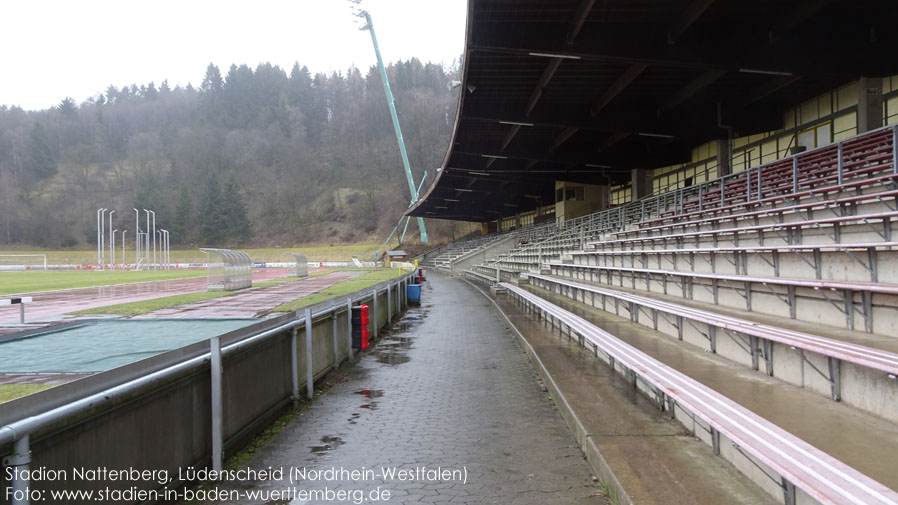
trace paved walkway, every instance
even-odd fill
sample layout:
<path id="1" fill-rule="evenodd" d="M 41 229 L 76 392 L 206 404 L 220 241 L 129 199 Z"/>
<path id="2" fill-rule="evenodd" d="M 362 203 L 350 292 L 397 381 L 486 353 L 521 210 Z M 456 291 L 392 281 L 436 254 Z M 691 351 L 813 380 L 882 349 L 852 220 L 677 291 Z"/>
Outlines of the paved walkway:
<path id="1" fill-rule="evenodd" d="M 364 479 L 312 480 L 310 474 L 292 484 L 286 479 L 230 485 L 243 496 L 236 503 L 252 504 L 361 503 L 353 500 L 301 495 L 300 491 L 343 490 L 361 494 L 365 504 L 373 502 L 371 491 L 390 491 L 389 503 L 607 504 L 605 498 L 593 483 L 589 467 L 547 395 L 540 386 L 529 361 L 483 297 L 465 283 L 432 273 L 423 288 L 423 306 L 410 309 L 392 333 L 388 334 L 348 372 L 346 377 L 318 399 L 248 463 L 251 467 L 308 470 L 373 470 Z M 410 471 L 405 482 L 384 476 L 392 470 Z M 249 499 L 246 492 L 287 492 Z M 444 474 L 427 473 L 439 468 Z"/>

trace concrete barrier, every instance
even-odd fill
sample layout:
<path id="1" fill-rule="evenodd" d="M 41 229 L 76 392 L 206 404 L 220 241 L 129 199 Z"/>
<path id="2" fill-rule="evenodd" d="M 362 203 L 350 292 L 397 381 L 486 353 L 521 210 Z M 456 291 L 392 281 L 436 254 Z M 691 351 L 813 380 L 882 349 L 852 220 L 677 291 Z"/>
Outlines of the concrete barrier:
<path id="1" fill-rule="evenodd" d="M 164 472 L 174 480 L 164 483 L 157 480 L 106 480 L 84 481 L 44 480 L 10 482 L 7 471 L 0 472 L 1 489 L 28 487 L 33 492 L 68 489 L 121 490 L 135 489 L 155 493 L 144 501 L 163 501 L 167 493 L 188 483 L 178 480 L 178 470 L 189 467 L 206 468 L 213 463 L 213 428 L 212 375 L 210 371 L 210 341 L 204 341 L 0 405 L 0 455 L 6 462 L 4 466 L 67 471 L 70 477 L 74 468 L 130 469 Z M 219 336 L 222 350 L 221 377 L 221 425 L 224 457 L 233 454 L 273 421 L 309 383 L 307 377 L 317 380 L 352 355 L 348 305 L 366 303 L 372 306 L 372 335 L 405 308 L 404 287 L 409 274 L 311 307 L 311 349 L 305 344 L 305 309 Z M 1 493 L 0 504 L 11 503 L 6 493 Z"/>

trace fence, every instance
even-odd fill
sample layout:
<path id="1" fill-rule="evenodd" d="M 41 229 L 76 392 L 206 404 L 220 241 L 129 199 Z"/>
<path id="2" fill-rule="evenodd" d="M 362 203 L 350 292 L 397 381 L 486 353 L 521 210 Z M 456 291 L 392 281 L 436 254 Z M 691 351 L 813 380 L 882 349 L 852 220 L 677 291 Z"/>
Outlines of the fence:
<path id="1" fill-rule="evenodd" d="M 0 494 L 0 504 L 26 505 L 35 493 L 65 489 L 72 481 L 28 479 L 30 469 L 96 468 L 164 472 L 175 479 L 167 484 L 153 480 L 128 481 L 78 481 L 77 488 L 98 492 L 102 489 L 126 490 L 135 489 L 146 493 L 142 502 L 166 501 L 176 496 L 174 491 L 188 483 L 177 479 L 179 468 L 220 468 L 222 458 L 232 454 L 276 418 L 303 391 L 311 398 L 315 381 L 352 355 L 350 307 L 365 302 L 370 306 L 372 336 L 407 305 L 405 290 L 410 273 L 336 300 L 331 300 L 201 342 L 6 403 L 0 411 L 0 456 L 4 456 L 4 466 L 14 467 L 13 482 L 8 482 L 9 471 L 0 472 L 0 489 L 30 490 L 23 500 L 11 500 L 6 493 Z"/>

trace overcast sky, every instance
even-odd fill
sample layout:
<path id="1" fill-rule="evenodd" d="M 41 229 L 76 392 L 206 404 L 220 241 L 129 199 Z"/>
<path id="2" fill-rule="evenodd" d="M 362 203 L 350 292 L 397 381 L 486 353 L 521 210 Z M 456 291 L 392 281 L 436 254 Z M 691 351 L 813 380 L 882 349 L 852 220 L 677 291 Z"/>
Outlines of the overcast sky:
<path id="1" fill-rule="evenodd" d="M 172 0 L 143 1 L 123 0 L 1 0 L 0 5 L 0 69 L 0 105 L 17 105 L 29 110 L 52 107 L 69 95 L 79 103 L 113 85 L 160 83 L 167 78 L 170 85 L 199 85 L 209 62 L 217 64 L 224 75 L 231 63 L 255 65 L 268 61 L 289 71 L 296 60 L 313 72 L 343 71 L 353 65 L 365 72 L 376 60 L 368 33 L 360 31 L 348 0 L 254 0 L 250 1 Z M 383 56 L 386 62 L 416 58 L 448 65 L 460 57 L 464 43 L 466 0 L 364 0 L 363 5 L 372 15 Z"/>

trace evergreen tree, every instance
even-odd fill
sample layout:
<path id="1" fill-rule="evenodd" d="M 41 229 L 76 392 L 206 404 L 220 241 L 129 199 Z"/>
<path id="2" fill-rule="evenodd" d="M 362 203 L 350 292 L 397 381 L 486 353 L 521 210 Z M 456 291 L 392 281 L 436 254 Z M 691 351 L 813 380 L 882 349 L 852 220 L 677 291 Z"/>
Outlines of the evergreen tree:
<path id="1" fill-rule="evenodd" d="M 171 232 L 174 241 L 179 244 L 186 244 L 190 243 L 195 235 L 193 209 L 193 203 L 187 184 L 182 184 L 180 188 L 178 203 L 176 208 L 173 222 L 171 225 Z"/>
<path id="2" fill-rule="evenodd" d="M 243 202 L 239 192 L 238 186 L 235 178 L 231 177 L 226 184 L 224 190 L 222 200 L 222 209 L 221 213 L 225 222 L 226 228 L 226 237 L 228 241 L 236 245 L 246 243 L 252 236 L 251 227 L 246 207 Z"/>
<path id="3" fill-rule="evenodd" d="M 199 238 L 203 246 L 219 246 L 225 237 L 226 225 L 223 214 L 221 189 L 217 177 L 211 175 L 207 177 L 202 198 L 200 202 L 198 218 L 199 232 Z"/>
<path id="4" fill-rule="evenodd" d="M 56 174 L 57 168 L 56 160 L 46 132 L 40 122 L 35 122 L 30 132 L 27 148 L 26 171 L 28 181 L 33 182 L 47 178 Z"/>
<path id="5" fill-rule="evenodd" d="M 203 80 L 201 84 L 201 90 L 205 92 L 214 93 L 220 91 L 223 85 L 223 81 L 219 68 L 210 62 Z"/>

